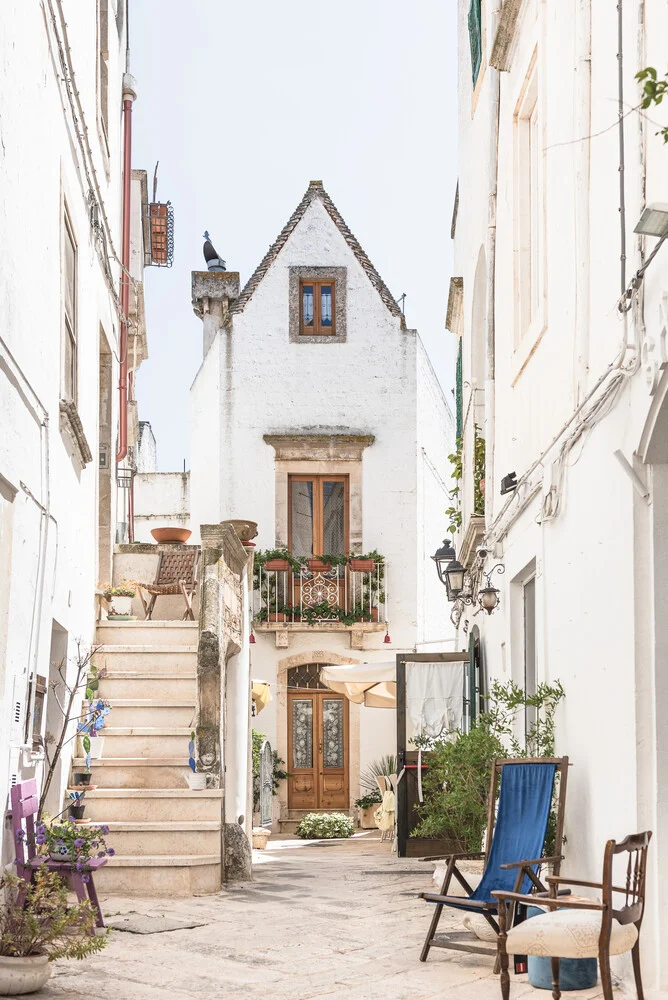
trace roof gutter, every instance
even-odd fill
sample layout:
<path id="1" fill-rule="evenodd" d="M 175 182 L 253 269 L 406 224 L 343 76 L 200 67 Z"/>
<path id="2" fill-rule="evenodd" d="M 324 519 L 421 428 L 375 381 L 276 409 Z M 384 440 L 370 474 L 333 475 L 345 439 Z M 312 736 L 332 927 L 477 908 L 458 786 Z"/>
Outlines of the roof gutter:
<path id="1" fill-rule="evenodd" d="M 123 118 L 124 140 L 123 163 L 122 226 L 121 267 L 120 286 L 121 313 L 120 348 L 119 403 L 119 424 L 118 447 L 116 462 L 120 463 L 126 458 L 128 447 L 127 435 L 128 421 L 128 328 L 130 275 L 129 270 L 130 258 L 131 166 L 132 121 L 132 108 L 136 95 L 134 77 L 125 72 L 123 80 Z"/>

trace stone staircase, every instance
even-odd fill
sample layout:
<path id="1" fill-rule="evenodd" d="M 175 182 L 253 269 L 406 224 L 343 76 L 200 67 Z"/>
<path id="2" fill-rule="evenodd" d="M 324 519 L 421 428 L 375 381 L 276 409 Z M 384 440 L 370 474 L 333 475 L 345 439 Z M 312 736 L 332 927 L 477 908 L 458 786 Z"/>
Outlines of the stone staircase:
<path id="1" fill-rule="evenodd" d="M 96 876 L 96 885 L 102 893 L 182 896 L 219 890 L 221 877 L 221 790 L 191 791 L 188 785 L 188 745 L 195 718 L 198 623 L 177 621 L 103 622 L 98 624 L 97 643 L 102 647 L 95 659 L 99 668 L 106 667 L 106 675 L 100 681 L 99 696 L 110 702 L 112 709 L 103 732 L 105 741 L 101 760 L 91 760 L 92 784 L 98 788 L 85 794 L 86 818 L 110 826 L 107 842 L 117 853 Z M 79 767 L 85 762 L 75 758 L 73 765 Z"/>
<path id="2" fill-rule="evenodd" d="M 340 813 L 351 818 L 355 819 L 356 815 L 356 809 L 332 808 L 318 808 L 316 809 L 288 809 L 284 815 L 282 812 L 279 822 L 279 832 L 282 834 L 295 835 L 297 826 L 303 817 L 312 813 Z"/>

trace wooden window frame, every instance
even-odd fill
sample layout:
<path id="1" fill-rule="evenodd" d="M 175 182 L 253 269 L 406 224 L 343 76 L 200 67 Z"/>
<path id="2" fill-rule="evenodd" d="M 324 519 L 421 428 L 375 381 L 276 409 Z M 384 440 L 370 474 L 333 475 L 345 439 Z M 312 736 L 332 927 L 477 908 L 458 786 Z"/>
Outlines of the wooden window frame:
<path id="1" fill-rule="evenodd" d="M 301 278 L 299 285 L 299 330 L 301 336 L 336 336 L 336 278 L 320 279 Z M 314 322 L 312 327 L 305 327 L 303 315 L 303 289 L 306 284 L 314 287 Z M 332 290 L 332 327 L 322 327 L 321 296 L 321 286 L 330 286 Z"/>
<path id="2" fill-rule="evenodd" d="M 78 247 L 67 205 L 65 205 L 63 213 L 63 279 L 64 283 L 63 294 L 63 324 L 62 397 L 69 402 L 77 403 L 78 365 L 78 326 L 77 321 L 78 299 Z M 69 239 L 73 249 L 74 269 L 72 279 L 72 316 L 68 316 L 66 291 L 67 281 L 65 243 Z M 67 353 L 65 349 L 65 338 L 69 341 L 71 348 L 72 369 L 70 373 L 72 385 L 70 394 L 67 384 L 68 376 L 65 368 Z"/>
<path id="3" fill-rule="evenodd" d="M 288 548 L 297 558 L 306 555 L 306 553 L 293 553 L 292 510 L 292 483 L 297 482 L 313 482 L 313 556 L 348 554 L 350 545 L 350 483 L 348 474 L 288 474 Z M 342 482 L 344 486 L 344 553 L 328 553 L 323 551 L 324 541 L 324 500 L 323 487 L 325 482 Z"/>

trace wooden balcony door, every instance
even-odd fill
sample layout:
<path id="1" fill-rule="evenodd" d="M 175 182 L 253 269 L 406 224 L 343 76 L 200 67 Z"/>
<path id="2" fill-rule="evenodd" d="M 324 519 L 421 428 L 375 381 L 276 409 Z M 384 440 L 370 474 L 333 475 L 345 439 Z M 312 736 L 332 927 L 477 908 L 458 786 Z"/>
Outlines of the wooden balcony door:
<path id="1" fill-rule="evenodd" d="M 345 809 L 349 807 L 348 794 L 349 783 L 348 768 L 348 701 L 330 690 L 289 690 L 288 696 L 288 806 L 292 809 Z"/>

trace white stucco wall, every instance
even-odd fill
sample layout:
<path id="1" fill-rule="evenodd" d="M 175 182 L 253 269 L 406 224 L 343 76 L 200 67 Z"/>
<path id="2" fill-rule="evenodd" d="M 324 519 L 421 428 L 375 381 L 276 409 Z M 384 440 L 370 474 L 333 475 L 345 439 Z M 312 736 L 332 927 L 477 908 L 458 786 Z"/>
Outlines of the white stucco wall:
<path id="1" fill-rule="evenodd" d="M 152 542 L 151 529 L 169 526 L 182 527 L 190 527 L 189 506 L 189 473 L 153 473 L 138 473 L 134 478 L 135 502 L 135 540 L 139 542 Z"/>
<path id="2" fill-rule="evenodd" d="M 191 391 L 191 523 L 196 533 L 198 524 L 229 518 L 250 518 L 258 523 L 257 549 L 272 548 L 277 540 L 275 450 L 262 439 L 265 434 L 335 434 L 374 435 L 374 443 L 364 449 L 362 459 L 362 550 L 376 549 L 385 556 L 391 644 L 383 644 L 383 632 L 367 635 L 364 650 L 351 650 L 349 633 L 291 633 L 289 649 L 276 649 L 273 633 L 258 634 L 252 649 L 252 676 L 271 682 L 275 698 L 254 723 L 286 757 L 287 725 L 277 684 L 278 663 L 282 659 L 316 650 L 357 661 L 387 661 L 425 639 L 448 641 L 453 632 L 443 616 L 443 591 L 429 557 L 440 543 L 448 466 L 446 457 L 453 447 L 452 417 L 415 331 L 402 329 L 400 318 L 391 314 L 319 199 L 314 199 L 244 309 L 234 314 L 231 328 L 221 330 L 208 351 Z M 289 268 L 295 266 L 347 268 L 347 342 L 293 343 L 289 336 Z M 351 728 L 357 727 L 360 764 L 396 749 L 395 712 L 351 708 Z M 351 798 L 357 798 L 357 773 L 351 776 Z"/>
<path id="3" fill-rule="evenodd" d="M 562 428 L 616 359 L 626 331 L 617 311 L 620 244 L 617 104 L 617 9 L 595 5 L 591 37 L 591 143 L 581 142 L 587 112 L 583 102 L 582 15 L 589 5 L 577 3 L 567 18 L 560 3 L 525 4 L 507 72 L 501 72 L 495 310 L 495 382 L 486 392 L 487 413 L 493 388 L 495 427 L 487 442 L 487 477 L 494 479 L 486 514 L 487 538 L 497 546 L 493 562 L 502 561 L 507 572 L 496 580 L 502 604 L 492 617 L 478 616 L 489 676 L 524 682 L 522 582 L 535 564 L 537 681 L 561 679 L 567 694 L 557 718 L 557 752 L 571 757 L 566 820 L 565 873 L 599 878 L 605 841 L 648 827 L 656 833 L 651 847 L 648 908 L 642 937 L 647 982 L 667 989 L 668 885 L 662 861 L 665 836 L 662 810 L 666 795 L 660 743 L 663 658 L 655 638 L 662 625 L 665 580 L 653 572 L 664 525 L 665 478 L 636 458 L 652 402 L 646 372 L 660 376 L 661 300 L 666 291 L 664 259 L 649 267 L 644 284 L 644 329 L 636 309 L 628 313 L 628 338 L 644 340 L 643 355 L 594 429 L 583 434 L 569 452 L 562 480 L 555 464 L 566 436 Z M 455 245 L 455 272 L 463 277 L 464 409 L 486 331 L 476 323 L 475 276 L 482 246 L 486 249 L 493 72 L 485 69 L 473 117 L 466 12 L 460 4 L 460 199 Z M 539 321 L 518 346 L 512 325 L 517 296 L 515 230 L 517 212 L 515 111 L 535 52 L 538 66 L 544 282 Z M 631 233 L 643 207 L 643 163 L 646 159 L 646 202 L 665 199 L 665 149 L 653 130 L 631 113 L 625 121 L 628 280 L 641 263 L 639 239 Z M 625 102 L 629 109 L 640 99 L 633 76 L 643 65 L 661 63 L 658 40 L 668 27 L 666 8 L 654 4 L 638 49 L 640 3 L 624 4 Z M 514 470 L 520 480 L 540 460 L 527 485 L 513 496 L 500 496 L 500 478 Z M 618 448 L 648 484 L 649 497 L 642 499 L 614 455 Z M 541 503 L 553 484 L 560 503 L 558 516 L 546 519 Z M 471 476 L 471 434 L 465 436 L 465 476 Z M 487 59 L 495 35 L 487 3 Z M 617 970 L 627 975 L 630 967 L 622 961 Z M 644 241 L 648 253 L 657 241 Z"/>
<path id="4" fill-rule="evenodd" d="M 88 185 L 58 64 L 58 53 L 48 8 L 11 0 L 0 8 L 0 114 L 2 141 L 0 160 L 0 314 L 2 319 L 0 334 L 0 481 L 3 485 L 3 544 L 11 545 L 11 563 L 0 600 L 0 798 L 4 812 L 11 776 L 19 780 L 41 774 L 40 763 L 22 745 L 30 675 L 36 673 L 48 678 L 52 622 L 68 632 L 70 656 L 76 638 L 93 641 L 98 560 L 99 351 L 103 336 L 118 357 L 118 320 L 99 259 L 96 238 L 89 221 Z M 120 128 L 121 86 L 125 52 L 125 28 L 119 35 L 110 4 L 109 25 L 109 159 L 98 134 L 96 4 L 63 3 L 78 91 L 86 117 L 91 154 L 116 249 L 120 253 Z M 61 247 L 66 203 L 77 245 L 78 411 L 93 459 L 83 468 L 59 422 L 62 315 Z M 115 489 L 112 485 L 108 548 L 115 521 Z M 112 386 L 118 386 L 118 367 L 112 352 Z M 11 843 L 2 846 L 2 862 L 14 856 Z M 112 393 L 112 427 L 116 425 L 117 392 Z M 18 702 L 19 725 L 8 725 Z M 112 263 L 113 284 L 118 285 L 118 268 Z"/>

